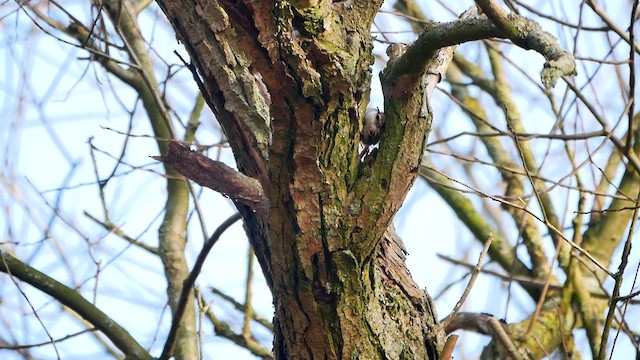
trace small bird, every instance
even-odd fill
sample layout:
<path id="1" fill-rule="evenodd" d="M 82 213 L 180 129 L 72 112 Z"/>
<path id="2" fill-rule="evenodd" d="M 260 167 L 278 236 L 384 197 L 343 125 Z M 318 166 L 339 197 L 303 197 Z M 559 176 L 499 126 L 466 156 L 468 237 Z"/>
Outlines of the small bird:
<path id="1" fill-rule="evenodd" d="M 385 120 L 383 112 L 380 112 L 378 108 L 370 108 L 366 110 L 365 115 L 363 121 L 363 126 L 360 139 L 365 146 L 376 145 L 380 140 L 381 135 L 384 129 L 384 122 Z"/>

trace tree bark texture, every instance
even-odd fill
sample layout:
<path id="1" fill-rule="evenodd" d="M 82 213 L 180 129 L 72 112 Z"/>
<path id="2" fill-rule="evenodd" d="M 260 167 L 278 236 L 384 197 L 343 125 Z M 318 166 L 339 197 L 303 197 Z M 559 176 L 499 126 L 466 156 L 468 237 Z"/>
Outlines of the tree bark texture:
<path id="1" fill-rule="evenodd" d="M 402 48 L 392 49 L 390 64 L 381 76 L 384 90 L 386 127 L 377 152 L 370 162 L 361 162 L 359 149 L 362 118 L 369 102 L 372 56 L 371 24 L 381 1 L 312 2 L 308 1 L 183 1 L 158 1 L 190 55 L 202 93 L 226 132 L 241 172 L 258 180 L 268 204 L 268 211 L 254 211 L 246 201 L 235 202 L 243 216 L 247 233 L 274 297 L 275 313 L 274 355 L 280 359 L 438 359 L 445 338 L 428 295 L 414 283 L 405 266 L 403 251 L 390 225 L 417 174 L 432 118 L 427 95 L 442 75 L 437 66 L 447 65 L 450 55 L 431 49 L 420 55 L 417 65 L 407 66 Z"/>

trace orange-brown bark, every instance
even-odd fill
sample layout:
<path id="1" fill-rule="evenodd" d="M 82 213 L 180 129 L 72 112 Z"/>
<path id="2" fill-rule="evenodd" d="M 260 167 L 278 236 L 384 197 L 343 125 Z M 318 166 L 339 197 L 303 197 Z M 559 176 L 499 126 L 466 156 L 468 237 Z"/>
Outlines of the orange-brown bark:
<path id="1" fill-rule="evenodd" d="M 386 231 L 416 176 L 431 116 L 426 100 L 424 78 L 419 74 L 404 82 L 390 81 L 385 93 L 403 93 L 402 98 L 389 94 L 385 104 L 395 107 L 387 115 L 389 134 L 383 134 L 378 155 L 371 163 L 361 164 L 358 148 L 362 117 L 367 107 L 371 77 L 372 49 L 369 30 L 380 2 L 363 1 L 323 3 L 312 6 L 303 2 L 239 2 L 215 1 L 206 3 L 164 0 L 159 3 L 187 48 L 198 71 L 201 89 L 226 133 L 242 172 L 259 180 L 270 205 L 266 222 L 254 213 L 246 201 L 239 203 L 250 238 L 273 293 L 275 308 L 275 356 L 281 359 L 332 359 L 351 358 L 374 359 L 437 359 L 443 343 L 443 334 L 427 294 L 414 283 L 406 269 L 403 254 L 395 237 Z"/>

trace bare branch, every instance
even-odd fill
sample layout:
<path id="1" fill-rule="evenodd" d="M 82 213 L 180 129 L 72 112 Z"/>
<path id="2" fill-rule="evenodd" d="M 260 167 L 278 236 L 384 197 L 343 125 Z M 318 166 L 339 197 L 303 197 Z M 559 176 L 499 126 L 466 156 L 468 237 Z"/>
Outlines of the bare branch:
<path id="1" fill-rule="evenodd" d="M 64 305 L 72 309 L 90 323 L 97 329 L 101 331 L 128 357 L 134 359 L 149 360 L 153 359 L 147 351 L 143 348 L 138 343 L 128 332 L 104 313 L 89 302 L 76 291 L 66 286 L 45 274 L 33 268 L 12 256 L 4 251 L 0 250 L 0 271 L 7 273 L 35 287 L 48 294 Z"/>
<path id="2" fill-rule="evenodd" d="M 494 37 L 511 39 L 515 44 L 527 50 L 533 49 L 543 55 L 547 60 L 541 76 L 543 84 L 549 88 L 555 86 L 558 78 L 562 76 L 575 74 L 575 64 L 573 58 L 566 50 L 562 49 L 554 38 L 548 33 L 544 32 L 536 22 L 511 14 L 508 19 L 504 15 L 495 18 L 505 27 L 497 26 L 484 15 L 479 16 L 462 18 L 454 22 L 440 24 L 436 23 L 426 25 L 424 31 L 412 45 L 407 48 L 403 56 L 397 61 L 389 73 L 392 78 L 402 74 L 419 73 L 425 68 L 427 60 L 431 57 L 434 51 L 441 48 L 455 45 L 470 41 L 485 39 Z"/>
<path id="3" fill-rule="evenodd" d="M 177 305 L 174 311 L 172 325 L 167 338 L 162 354 L 158 360 L 168 360 L 173 354 L 173 350 L 176 344 L 177 334 L 182 322 L 182 317 L 187 307 L 194 284 L 210 251 L 223 233 L 232 225 L 241 218 L 240 214 L 236 213 L 223 222 L 214 232 L 211 236 L 205 243 L 188 277 L 185 279 Z"/>
<path id="4" fill-rule="evenodd" d="M 265 196 L 259 181 L 243 174 L 233 169 L 222 162 L 214 161 L 203 155 L 175 142 L 169 144 L 167 154 L 153 158 L 165 163 L 186 177 L 194 181 L 200 185 L 221 193 L 235 201 L 240 202 L 248 206 L 261 216 L 266 216 L 268 213 L 268 200 Z"/>
<path id="5" fill-rule="evenodd" d="M 483 249 L 478 259 L 476 266 L 472 270 L 471 276 L 465 289 L 462 295 L 454 307 L 450 315 L 442 321 L 441 320 L 441 325 L 446 328 L 449 322 L 454 318 L 461 308 L 470 292 L 477 277 L 480 273 L 482 269 L 483 263 L 484 258 L 488 251 L 492 242 L 492 237 L 491 235 L 486 241 Z"/>
<path id="6" fill-rule="evenodd" d="M 274 355 L 270 350 L 263 347 L 253 338 L 247 338 L 234 332 L 229 325 L 229 324 L 217 318 L 210 307 L 206 306 L 202 298 L 203 297 L 198 297 L 200 307 L 211 322 L 217 335 L 223 337 L 240 346 L 248 350 L 256 356 L 264 360 L 274 360 Z"/>
<path id="7" fill-rule="evenodd" d="M 487 15 L 496 26 L 503 31 L 502 37 L 508 38 L 517 45 L 527 50 L 532 49 L 538 52 L 547 59 L 541 75 L 542 83 L 548 88 L 554 87 L 558 79 L 563 76 L 572 75 L 577 75 L 575 62 L 570 53 L 563 49 L 552 35 L 542 30 L 538 23 L 513 14 L 509 15 L 505 12 L 496 4 L 495 0 L 476 0 L 477 4 Z"/>

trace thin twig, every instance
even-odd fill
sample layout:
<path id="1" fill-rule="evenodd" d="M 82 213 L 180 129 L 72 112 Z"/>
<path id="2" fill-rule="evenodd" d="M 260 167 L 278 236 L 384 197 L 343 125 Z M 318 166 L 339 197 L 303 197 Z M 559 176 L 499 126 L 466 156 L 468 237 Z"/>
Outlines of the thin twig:
<path id="1" fill-rule="evenodd" d="M 494 339 L 504 346 L 507 351 L 510 358 L 514 360 L 523 360 L 520 354 L 505 330 L 504 331 L 503 325 L 498 319 L 492 316 L 488 320 L 489 326 L 493 334 Z"/>
<path id="2" fill-rule="evenodd" d="M 198 256 L 193 268 L 189 275 L 185 280 L 174 315 L 171 328 L 162 353 L 158 360 L 168 360 L 172 355 L 181 321 L 186 308 L 189 295 L 195 282 L 210 251 L 223 233 L 232 225 L 241 218 L 240 213 L 235 213 L 221 224 L 204 244 L 202 250 Z"/>
<path id="3" fill-rule="evenodd" d="M 446 327 L 448 323 L 452 320 L 459 311 L 466 300 L 474 284 L 477 277 L 480 273 L 482 269 L 482 265 L 484 258 L 489 250 L 491 244 L 493 240 L 493 236 L 490 234 L 479 257 L 476 265 L 471 272 L 471 276 L 467 285 L 461 297 L 454 307 L 451 313 L 447 318 L 442 321 L 442 326 Z"/>
<path id="4" fill-rule="evenodd" d="M 274 358 L 273 354 L 270 349 L 268 349 L 262 346 L 254 338 L 246 338 L 232 330 L 228 323 L 217 318 L 210 307 L 205 304 L 203 299 L 200 296 L 199 301 L 199 306 L 213 325 L 216 335 L 227 339 L 237 345 L 250 351 L 251 353 L 259 358 L 266 360 L 273 360 Z"/>
<path id="5" fill-rule="evenodd" d="M 29 344 L 21 345 L 0 345 L 0 349 L 18 350 L 25 349 L 33 348 L 43 346 L 50 345 L 53 343 L 60 343 L 67 340 L 84 334 L 90 332 L 95 332 L 97 329 L 93 327 L 91 328 L 82 330 L 62 337 L 57 339 L 53 339 L 53 341 L 46 341 L 38 343 Z"/>
<path id="6" fill-rule="evenodd" d="M 53 338 L 27 295 L 19 285 L 12 273 L 12 267 L 8 263 L 8 259 L 3 256 L 0 259 L 3 263 L 0 265 L 0 269 L 5 271 L 7 273 L 17 289 L 28 304 L 32 311 L 32 312 L 42 327 L 44 331 L 49 339 L 48 344 L 51 344 L 56 354 L 57 359 L 61 359 L 60 354 L 56 345 L 56 342 Z M 0 255 L 2 255 L 1 251 Z"/>
<path id="7" fill-rule="evenodd" d="M 636 208 L 633 213 L 632 219 L 627 238 L 624 244 L 619 267 L 617 272 L 614 276 L 615 282 L 610 302 L 608 311 L 603 328 L 599 351 L 597 358 L 599 360 L 604 360 L 606 356 L 606 348 L 609 335 L 609 331 L 615 312 L 617 305 L 616 299 L 619 297 L 623 279 L 624 272 L 628 263 L 634 234 L 637 223 L 638 215 L 638 208 Z M 640 203 L 640 191 L 638 191 L 638 196 L 635 204 Z"/>
<path id="8" fill-rule="evenodd" d="M 231 304 L 238 310 L 244 312 L 246 311 L 246 306 L 236 300 L 232 297 L 224 293 L 220 290 L 214 287 L 210 287 L 211 292 L 216 295 L 220 297 Z M 256 313 L 255 308 L 252 312 L 252 316 L 253 320 L 260 324 L 267 329 L 272 332 L 274 331 L 273 324 L 271 320 L 264 317 Z"/>
<path id="9" fill-rule="evenodd" d="M 483 192 L 457 180 L 442 172 L 434 167 L 426 165 L 421 165 L 424 167 L 442 176 L 450 181 L 472 190 L 472 193 L 481 196 L 486 197 L 504 205 L 511 206 L 519 210 L 526 212 L 549 228 L 550 232 L 554 232 L 559 236 L 573 248 L 588 259 L 601 270 L 611 277 L 614 275 L 609 269 L 599 262 L 596 258 L 583 248 L 577 244 L 565 237 L 563 233 L 553 225 L 541 218 L 526 207 L 522 207 L 512 202 L 506 201 L 499 197 Z M 457 188 L 452 188 L 455 189 L 459 191 Z"/>
<path id="10" fill-rule="evenodd" d="M 89 213 L 85 211 L 84 215 L 95 222 L 100 225 L 111 233 L 117 235 L 126 241 L 133 245 L 135 245 L 155 255 L 160 254 L 157 248 L 135 239 L 125 234 L 120 227 L 110 222 L 111 221 L 104 222 L 98 219 Z"/>
<path id="11" fill-rule="evenodd" d="M 640 45 L 639 45 L 633 41 L 633 35 L 629 36 L 613 19 L 609 17 L 599 5 L 593 0 L 587 0 L 586 3 L 600 18 L 604 23 L 622 39 L 630 45 L 632 50 L 640 55 Z M 632 20 L 635 15 L 634 11 L 631 14 Z"/>

